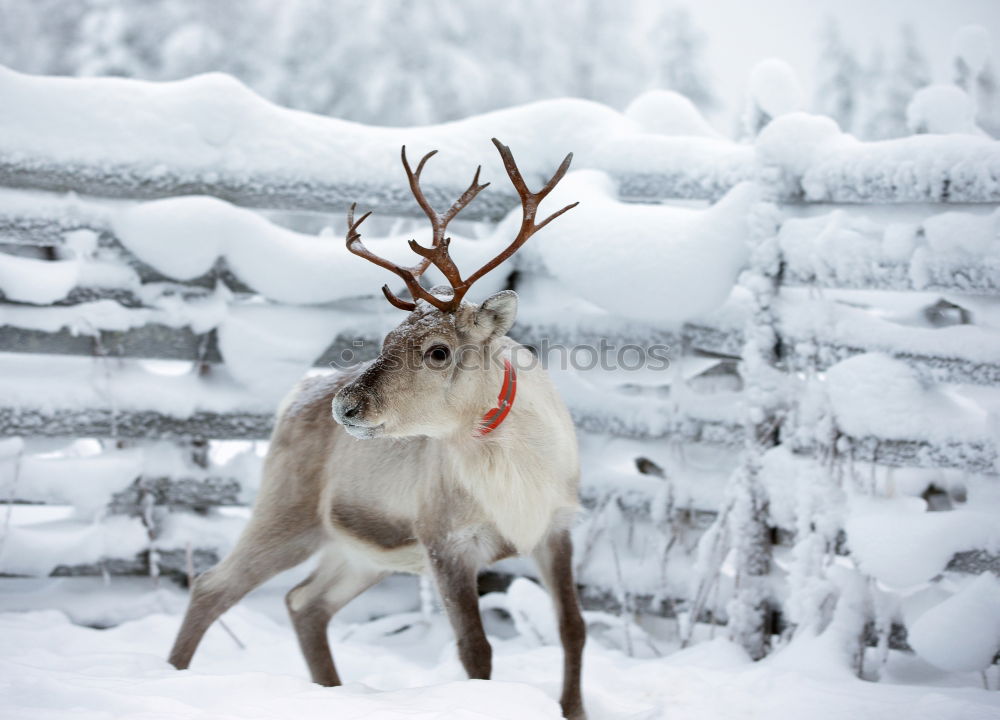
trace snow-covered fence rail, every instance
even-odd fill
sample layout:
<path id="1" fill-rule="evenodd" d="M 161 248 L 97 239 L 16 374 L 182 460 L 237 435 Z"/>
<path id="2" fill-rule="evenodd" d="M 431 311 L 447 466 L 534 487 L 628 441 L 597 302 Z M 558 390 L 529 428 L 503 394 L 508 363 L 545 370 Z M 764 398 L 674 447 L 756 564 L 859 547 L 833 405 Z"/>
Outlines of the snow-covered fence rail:
<path id="1" fill-rule="evenodd" d="M 834 496 L 846 482 L 830 480 L 848 462 L 878 478 L 930 472 L 924 486 L 995 483 L 998 470 L 996 437 L 984 419 L 934 395 L 938 383 L 989 393 L 1000 384 L 1000 337 L 989 322 L 967 322 L 1000 293 L 1000 253 L 996 242 L 1000 197 L 1000 147 L 983 137 L 921 136 L 881 143 L 858 143 L 821 118 L 799 115 L 774 120 L 753 143 L 645 133 L 638 119 L 583 100 L 544 102 L 421 130 L 376 129 L 287 111 L 265 103 L 224 77 L 206 77 L 164 87 L 102 79 L 105 104 L 93 104 L 79 81 L 29 78 L 0 69 L 2 96 L 20 100 L 0 120 L 0 434 L 28 440 L 0 447 L 0 486 L 19 511 L 42 503 L 74 506 L 77 518 L 10 531 L 0 550 L 0 572 L 11 573 L 185 572 L 189 561 L 199 570 L 226 550 L 242 520 L 227 514 L 252 500 L 258 453 L 245 448 L 226 464 L 205 457 L 204 444 L 233 453 L 226 441 L 266 440 L 277 398 L 303 370 L 370 358 L 397 315 L 369 296 L 385 277 L 347 254 L 337 232 L 316 231 L 337 219 L 302 213 L 340 211 L 353 200 L 392 220 L 370 244 L 389 257 L 403 258 L 408 218 L 418 212 L 397 168 L 399 144 L 443 151 L 427 171 L 433 199 L 443 201 L 475 161 L 493 178 L 501 173 L 484 140 L 495 134 L 525 152 L 525 173 L 541 176 L 568 150 L 576 151 L 575 168 L 558 190 L 584 202 L 490 281 L 520 291 L 523 305 L 513 335 L 532 347 L 670 346 L 672 368 L 654 373 L 552 369 L 581 431 L 587 520 L 579 530 L 581 576 L 592 599 L 730 621 L 755 653 L 764 652 L 771 630 L 809 623 L 794 606 L 777 608 L 772 553 L 855 552 L 845 513 L 816 530 L 804 518 L 826 508 L 789 509 L 787 477 L 802 477 Z M 485 255 L 502 239 L 513 196 L 491 187 L 453 245 L 459 264 Z M 973 573 L 1000 569 L 1000 548 L 988 535 L 965 535 L 936 570 Z M 881 396 L 877 382 L 851 400 L 858 365 L 881 378 L 900 403 L 879 421 L 857 408 Z M 738 602 L 727 607 L 723 564 L 727 547 L 736 547 Z M 718 201 L 708 209 L 670 208 L 671 200 Z M 795 591 L 809 573 L 797 565 L 789 580 Z M 100 439 L 85 452 L 71 444 L 77 438 Z M 73 118 L 72 125 L 51 127 L 51 117 Z M 861 290 L 895 294 L 889 304 Z M 732 280 L 747 266 L 751 269 L 731 294 Z M 639 275 L 623 288 L 616 275 Z M 46 554 L 29 550 L 43 536 Z"/>
<path id="2" fill-rule="evenodd" d="M 469 163 L 481 162 L 487 175 L 496 176 L 502 168 L 480 138 L 504 137 L 509 144 L 532 147 L 522 169 L 530 176 L 540 175 L 570 151 L 576 151 L 575 168 L 602 170 L 618 180 L 620 197 L 655 202 L 667 198 L 718 198 L 741 181 L 758 178 L 762 165 L 780 198 L 828 202 L 927 202 L 968 203 L 1000 201 L 1000 153 L 990 140 L 971 136 L 952 138 L 921 136 L 894 143 L 862 143 L 840 133 L 832 121 L 815 117 L 791 149 L 781 133 L 765 129 L 755 147 L 733 143 L 711 135 L 666 135 L 642 132 L 646 119 L 583 100 L 544 101 L 421 129 L 375 128 L 285 109 L 267 102 L 228 76 L 208 75 L 157 86 L 125 79 L 104 79 L 96 86 L 72 79 L 30 77 L 0 67 L 0 87 L 7 109 L 0 121 L 0 185 L 63 192 L 85 187 L 90 195 L 138 200 L 196 194 L 214 196 L 247 207 L 320 211 L 343 210 L 352 202 L 380 206 L 386 214 L 414 214 L 419 212 L 397 170 L 399 145 L 407 143 L 441 149 L 441 159 L 425 174 L 428 199 L 443 201 L 459 191 Z M 498 220 L 517 202 L 511 192 L 495 189 L 466 211 L 466 217 Z"/>

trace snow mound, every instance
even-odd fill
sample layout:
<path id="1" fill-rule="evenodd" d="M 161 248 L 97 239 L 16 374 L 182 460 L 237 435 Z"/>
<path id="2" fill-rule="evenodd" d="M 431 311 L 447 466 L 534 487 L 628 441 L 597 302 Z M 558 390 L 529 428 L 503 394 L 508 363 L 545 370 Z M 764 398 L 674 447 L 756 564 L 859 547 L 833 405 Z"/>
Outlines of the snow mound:
<path id="1" fill-rule="evenodd" d="M 69 454 L 46 456 L 27 455 L 14 462 L 0 457 L 0 487 L 8 497 L 16 489 L 17 499 L 34 502 L 57 503 L 67 502 L 83 513 L 92 513 L 102 509 L 114 493 L 125 488 L 142 474 L 142 451 L 134 448 L 125 450 L 108 450 L 97 455 L 80 457 Z"/>
<path id="2" fill-rule="evenodd" d="M 876 437 L 906 439 L 987 441 L 990 437 L 987 412 L 974 403 L 943 388 L 925 386 L 907 364 L 881 353 L 864 353 L 838 363 L 827 371 L 828 392 L 835 417 L 840 428 L 856 437 Z"/>
<path id="3" fill-rule="evenodd" d="M 749 81 L 749 95 L 759 108 L 773 118 L 803 109 L 803 91 L 794 71 L 788 63 L 775 57 L 758 62 L 751 71 Z"/>
<path id="4" fill-rule="evenodd" d="M 519 633 L 526 638 L 535 638 L 540 644 L 559 645 L 559 633 L 554 614 L 552 601 L 549 595 L 540 585 L 525 578 L 516 578 L 506 592 L 506 606 Z"/>
<path id="5" fill-rule="evenodd" d="M 970 582 L 953 596 L 923 614 L 909 627 L 907 639 L 918 655 L 939 668 L 954 672 L 982 671 L 992 664 L 993 659 L 1000 650 L 1000 582 L 992 573 L 984 573 Z"/>
<path id="6" fill-rule="evenodd" d="M 10 526 L 0 550 L 0 573 L 41 577 L 49 575 L 57 566 L 95 563 L 105 558 L 130 558 L 149 547 L 148 533 L 138 518 L 111 516 L 100 521 L 58 520 Z"/>
<path id="7" fill-rule="evenodd" d="M 282 229 L 256 214 L 211 197 L 179 197 L 133 205 L 113 215 L 112 226 L 123 245 L 138 258 L 167 276 L 179 280 L 192 280 L 210 271 L 221 257 L 242 281 L 268 298 L 287 303 L 321 303 L 340 298 L 371 294 L 386 281 L 386 271 L 351 254 L 340 238 L 310 236 Z M 370 242 L 373 252 L 410 265 L 412 253 L 402 237 L 391 241 Z"/>
<path id="8" fill-rule="evenodd" d="M 919 498 L 898 498 L 890 500 L 855 503 L 845 527 L 852 555 L 866 573 L 894 588 L 910 588 L 926 582 L 943 572 L 954 555 L 960 552 L 979 549 L 1000 549 L 1000 533 L 993 513 L 964 510 L 945 512 L 927 512 L 925 502 Z"/>
<path id="9" fill-rule="evenodd" d="M 670 136 L 701 136 L 715 138 L 723 137 L 706 120 L 691 100 L 679 93 L 668 90 L 651 90 L 636 97 L 625 110 L 625 117 L 633 121 L 642 132 Z"/>
<path id="10" fill-rule="evenodd" d="M 276 403 L 300 380 L 302 376 L 330 344 L 339 331 L 351 328 L 352 316 L 326 309 L 251 304 L 231 305 L 227 316 L 218 329 L 218 346 L 227 368 L 234 378 L 244 385 L 258 397 Z"/>
<path id="11" fill-rule="evenodd" d="M 0 292 L 9 300 L 40 305 L 46 305 L 64 298 L 77 284 L 80 266 L 77 260 L 49 261 L 10 255 L 0 252 Z"/>
<path id="12" fill-rule="evenodd" d="M 787 173 L 801 176 L 815 163 L 821 151 L 825 150 L 828 145 L 838 142 L 843 138 L 839 126 L 832 118 L 795 112 L 776 119 L 762 130 L 755 144 L 757 155 L 762 165 L 780 167 Z"/>
<path id="13" fill-rule="evenodd" d="M 915 93 L 906 110 L 907 125 L 912 133 L 919 134 L 943 134 L 947 133 L 980 134 L 975 122 L 975 108 L 972 100 L 965 91 L 955 85 L 945 84 L 936 84 L 922 88 Z"/>
<path id="14" fill-rule="evenodd" d="M 414 158 L 434 148 L 442 151 L 423 173 L 427 186 L 463 187 L 478 162 L 486 175 L 503 176 L 503 167 L 488 138 L 499 137 L 512 148 L 528 181 L 552 172 L 568 151 L 576 151 L 578 164 L 587 165 L 589 150 L 613 135 L 632 132 L 632 125 L 622 114 L 596 102 L 574 99 L 548 100 L 437 125 L 416 128 L 374 127 L 282 108 L 263 99 L 231 76 L 213 72 L 173 82 L 154 83 L 122 78 L 77 78 L 28 76 L 0 66 L 0 154 L 12 159 L 29 158 L 67 165 L 83 163 L 106 169 L 128 167 L 147 177 L 160 178 L 172 174 L 193 182 L 227 181 L 244 186 L 250 177 L 264 175 L 305 186 L 318 182 L 348 185 L 378 184 L 404 191 L 406 182 L 399 165 L 399 147 L 406 144 Z"/>
<path id="15" fill-rule="evenodd" d="M 273 412 L 273 404 L 250 393 L 220 366 L 205 379 L 194 373 L 171 375 L 149 372 L 140 361 L 122 361 L 116 365 L 112 381 L 108 382 L 106 365 L 98 358 L 0 353 L 0 393 L 7 407 L 45 412 L 102 411 L 151 411 L 178 418 L 190 417 L 194 412 L 229 413 L 242 412 L 267 414 Z"/>
<path id="16" fill-rule="evenodd" d="M 620 316 L 654 323 L 659 326 L 675 325 L 718 308 L 726 301 L 749 255 L 745 243 L 747 214 L 758 193 L 751 184 L 740 184 L 707 210 L 662 206 L 621 204 L 614 199 L 612 183 L 606 175 L 582 170 L 566 178 L 552 195 L 551 208 L 571 199 L 580 200 L 584 212 L 571 211 L 546 228 L 545 234 L 535 240 L 546 267 L 563 285 L 580 296 Z"/>

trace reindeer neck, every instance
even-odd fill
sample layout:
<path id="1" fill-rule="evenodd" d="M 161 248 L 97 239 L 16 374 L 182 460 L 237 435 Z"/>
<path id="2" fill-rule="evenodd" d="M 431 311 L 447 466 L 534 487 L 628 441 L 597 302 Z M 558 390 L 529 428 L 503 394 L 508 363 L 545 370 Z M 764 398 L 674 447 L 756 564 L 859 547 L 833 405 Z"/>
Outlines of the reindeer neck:
<path id="1" fill-rule="evenodd" d="M 511 421 L 517 399 L 519 375 L 513 354 L 518 345 L 508 338 L 504 337 L 496 341 L 498 346 L 489 357 L 488 365 L 476 374 L 474 391 L 469 393 L 461 413 L 462 419 L 455 433 L 456 437 L 471 438 L 484 442 L 497 436 Z"/>

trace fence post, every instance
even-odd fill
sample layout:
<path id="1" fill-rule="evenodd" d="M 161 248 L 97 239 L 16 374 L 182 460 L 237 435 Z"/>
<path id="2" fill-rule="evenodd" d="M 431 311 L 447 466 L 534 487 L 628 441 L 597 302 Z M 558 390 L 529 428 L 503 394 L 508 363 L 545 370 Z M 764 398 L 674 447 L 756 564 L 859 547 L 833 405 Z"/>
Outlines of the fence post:
<path id="1" fill-rule="evenodd" d="M 761 478 L 764 453 L 777 445 L 782 406 L 781 389 L 785 379 L 777 366 L 780 349 L 780 341 L 773 305 L 780 281 L 780 262 L 777 240 L 779 210 L 773 202 L 759 201 L 753 205 L 748 218 L 751 252 L 749 267 L 742 280 L 752 293 L 752 311 L 747 323 L 741 369 L 744 381 L 747 422 L 743 457 L 730 482 L 729 537 L 734 551 L 735 579 L 734 593 L 728 608 L 730 637 L 744 647 L 752 658 L 759 659 L 768 653 L 772 631 L 772 614 L 766 579 L 771 569 L 771 537 L 768 502 Z"/>

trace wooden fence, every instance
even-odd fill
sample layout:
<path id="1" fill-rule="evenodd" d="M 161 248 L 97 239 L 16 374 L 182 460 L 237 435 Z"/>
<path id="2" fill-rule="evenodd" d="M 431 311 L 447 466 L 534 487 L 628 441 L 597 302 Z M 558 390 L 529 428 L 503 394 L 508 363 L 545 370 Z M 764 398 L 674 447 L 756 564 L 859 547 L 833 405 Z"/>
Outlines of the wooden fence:
<path id="1" fill-rule="evenodd" d="M 584 445 L 584 505 L 589 511 L 579 536 L 581 575 L 587 601 L 626 609 L 724 621 L 756 658 L 765 654 L 774 637 L 799 622 L 777 601 L 775 554 L 818 540 L 827 557 L 850 552 L 841 527 L 817 529 L 779 517 L 768 497 L 769 460 L 778 449 L 841 488 L 844 463 L 856 474 L 881 468 L 933 468 L 993 482 L 998 470 L 996 437 L 973 435 L 961 428 L 913 437 L 852 433 L 829 408 L 819 433 L 801 403 L 825 386 L 825 371 L 849 358 L 877 351 L 905 363 L 926 385 L 1000 386 L 1000 335 L 987 326 L 969 322 L 962 298 L 1000 294 L 1000 265 L 992 248 L 976 256 L 926 248 L 917 261 L 879 250 L 888 222 L 867 223 L 867 246 L 831 232 L 821 255 L 794 253 L 789 230 L 803 215 L 857 217 L 889 205 L 911 210 L 919 225 L 947 211 L 975 213 L 1000 203 L 1000 150 L 993 144 L 957 145 L 929 183 L 908 174 L 924 138 L 856 145 L 829 159 L 815 178 L 776 164 L 749 145 L 719 144 L 708 147 L 690 139 L 646 136 L 617 141 L 583 165 L 610 173 L 622 200 L 645 203 L 715 199 L 739 181 L 753 180 L 765 193 L 746 219 L 752 260 L 726 307 L 680 328 L 649 326 L 605 314 L 554 322 L 527 305 L 512 335 L 524 344 L 657 343 L 672 347 L 674 368 L 643 389 L 595 384 L 584 393 L 566 393 Z M 208 443 L 266 440 L 273 423 L 271 408 L 226 376 L 217 329 L 165 317 L 164 302 L 207 303 L 222 283 L 237 302 L 266 302 L 222 259 L 203 275 L 178 282 L 136 257 L 117 234 L 103 198 L 134 201 L 199 193 L 260 210 L 340 212 L 357 197 L 381 216 L 414 217 L 420 212 L 399 184 L 362 186 L 320 179 L 290 180 L 267 174 L 191 178 L 171 170 L 168 147 L 160 168 L 25 156 L 0 142 L 0 244 L 4 257 L 57 263 L 83 234 L 97 242 L 91 261 L 129 275 L 128 282 L 106 283 L 107 273 L 83 272 L 69 290 L 47 304 L 5 298 L 0 306 L 0 345 L 3 367 L 0 436 L 26 440 L 0 449 L 8 502 L 19 512 L 40 503 L 76 506 L 78 514 L 51 527 L 52 534 L 89 538 L 42 563 L 14 556 L 31 542 L 8 527 L 0 560 L 7 575 L 47 572 L 56 575 L 115 573 L 184 574 L 190 562 L 199 570 L 215 563 L 233 537 L 219 509 L 251 502 L 258 454 L 244 448 L 241 462 L 214 463 Z M 952 342 L 957 327 L 905 326 L 825 292 L 859 290 L 935 292 L 947 298 L 936 310 L 959 318 L 960 342 Z M 369 359 L 389 319 L 375 306 L 382 300 L 361 298 L 327 304 L 331 312 L 352 311 L 313 363 L 322 369 L 350 350 L 358 360 Z M 976 547 L 957 550 L 944 572 L 1000 572 L 1000 547 Z M 514 204 L 513 195 L 496 192 L 469 208 L 482 222 L 499 221 Z M 514 289 L 551 282 L 549 270 L 528 258 L 507 280 Z M 110 462 L 107 500 L 99 506 L 71 480 L 101 475 L 101 462 Z M 61 461 L 50 452 L 76 438 L 100 438 L 102 451 Z M 869 640 L 904 643 L 894 618 L 872 618 Z M 632 472 L 587 463 L 589 448 L 634 462 Z M 127 393 L 74 393 L 80 378 L 130 388 Z M 191 362 L 193 369 L 179 375 L 148 368 L 147 360 Z M 190 398 L 173 411 L 144 397 L 153 392 Z M 844 254 L 868 253 L 854 265 L 836 262 L 840 242 Z M 450 197 L 452 188 L 435 187 L 431 199 Z M 714 457 L 708 472 L 695 456 L 702 452 Z M 722 568 L 727 554 L 735 561 L 729 581 Z M 616 573 L 599 557 L 612 549 Z M 639 139 L 651 152 L 626 152 Z"/>

